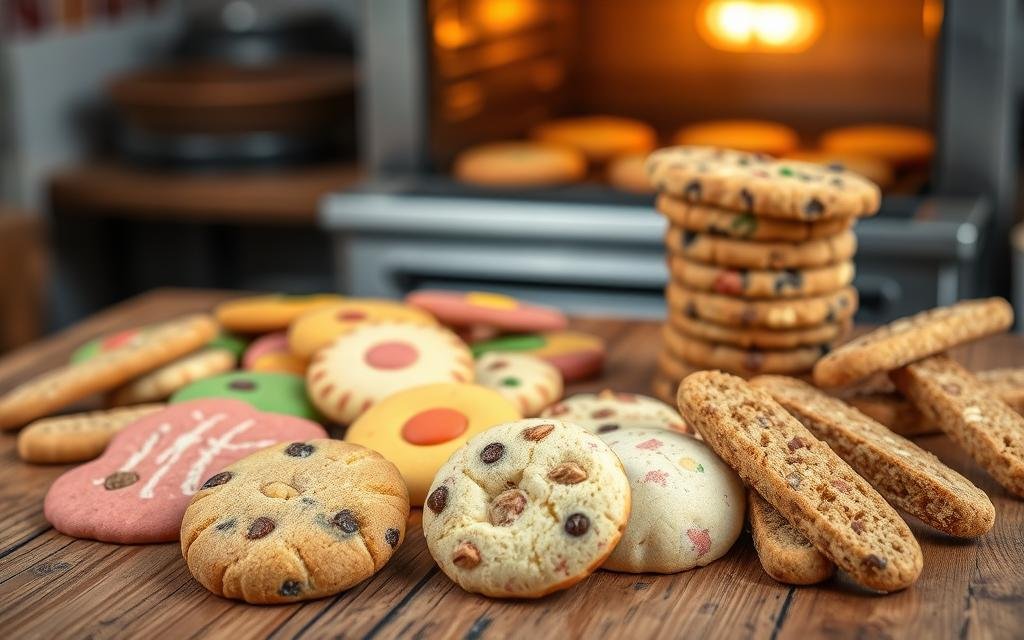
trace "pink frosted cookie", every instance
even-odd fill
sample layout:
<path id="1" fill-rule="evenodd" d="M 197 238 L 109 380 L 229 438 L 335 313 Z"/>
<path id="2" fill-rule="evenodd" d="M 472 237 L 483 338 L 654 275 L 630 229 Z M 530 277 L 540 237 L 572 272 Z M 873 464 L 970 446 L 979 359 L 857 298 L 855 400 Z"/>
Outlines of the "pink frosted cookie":
<path id="1" fill-rule="evenodd" d="M 556 309 L 525 303 L 514 298 L 496 293 L 435 290 L 423 290 L 411 293 L 406 298 L 406 303 L 428 311 L 445 324 L 458 327 L 481 325 L 511 332 L 522 332 L 560 330 L 567 326 L 566 316 Z"/>
<path id="2" fill-rule="evenodd" d="M 606 434 L 620 429 L 647 428 L 665 429 L 683 432 L 690 432 L 678 412 L 667 404 L 654 398 L 638 394 L 618 392 L 606 389 L 596 394 L 588 393 L 576 394 L 546 409 L 541 415 L 548 417 L 553 417 L 573 423 L 598 434 Z"/>
<path id="3" fill-rule="evenodd" d="M 562 396 L 563 384 L 561 375 L 557 368 L 540 358 L 527 354 L 505 353 L 496 352 L 485 354 L 478 359 L 475 367 L 477 383 L 495 390 L 517 405 L 524 417 L 534 417 Z"/>
<path id="4" fill-rule="evenodd" d="M 398 391 L 427 384 L 446 382 L 472 382 L 474 378 L 473 360 L 468 348 L 455 334 L 445 328 L 397 322 L 364 322 L 316 353 L 307 373 L 307 385 L 311 399 L 321 412 L 342 424 L 349 424 L 378 401 Z"/>
<path id="5" fill-rule="evenodd" d="M 673 573 L 709 564 L 727 553 L 741 533 L 745 515 L 745 492 L 739 477 L 703 443 L 687 435 L 655 429 L 622 429 L 601 436 L 622 462 L 630 482 L 633 507 L 623 537 L 602 568 L 618 571 L 641 573 Z"/>
<path id="6" fill-rule="evenodd" d="M 302 358 L 291 353 L 289 347 L 288 336 L 286 332 L 276 332 L 263 335 L 252 342 L 246 350 L 243 357 L 243 368 L 248 370 L 293 373 L 300 376 L 305 374 L 308 362 Z"/>
<path id="7" fill-rule="evenodd" d="M 100 458 L 65 473 L 56 480 L 46 495 L 44 506 L 45 518 L 59 531 L 69 536 L 119 543 L 151 543 L 177 540 L 183 514 L 192 496 L 201 488 L 216 482 L 221 469 L 257 450 L 282 442 L 327 437 L 322 427 L 304 419 L 260 412 L 239 401 L 219 399 L 194 401 L 175 405 L 143 417 L 120 431 Z"/>
<path id="8" fill-rule="evenodd" d="M 586 333 L 571 331 L 553 331 L 535 334 L 508 335 L 472 344 L 471 348 L 475 357 L 491 352 L 507 352 L 526 353 L 542 358 L 559 369 L 566 383 L 587 379 L 597 376 L 602 371 L 605 357 L 605 344 L 600 338 Z"/>

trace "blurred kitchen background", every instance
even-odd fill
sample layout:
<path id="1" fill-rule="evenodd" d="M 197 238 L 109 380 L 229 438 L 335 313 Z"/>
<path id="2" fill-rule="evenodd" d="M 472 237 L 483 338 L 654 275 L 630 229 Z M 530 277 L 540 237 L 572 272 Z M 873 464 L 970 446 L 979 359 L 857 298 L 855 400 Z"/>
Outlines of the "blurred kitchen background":
<path id="1" fill-rule="evenodd" d="M 1016 0 L 478 0 L 0 0 L 0 352 L 136 293 L 163 285 L 299 292 L 329 291 L 389 297 L 423 286 L 498 290 L 583 313 L 660 317 L 664 311 L 664 223 L 636 175 L 637 157 L 594 164 L 579 182 L 537 189 L 481 187 L 452 174 L 458 154 L 477 144 L 527 138 L 536 124 L 562 116 L 607 115 L 636 119 L 653 128 L 661 145 L 685 138 L 686 127 L 722 118 L 775 123 L 783 142 L 768 150 L 788 156 L 843 161 L 879 182 L 885 194 L 881 214 L 858 225 L 859 322 L 876 322 L 960 298 L 999 293 L 1024 303 L 1014 230 L 1024 208 L 1018 189 L 1020 91 L 1024 70 L 1015 65 L 1022 16 Z M 882 136 L 853 149 L 836 146 L 837 129 L 882 124 Z"/>

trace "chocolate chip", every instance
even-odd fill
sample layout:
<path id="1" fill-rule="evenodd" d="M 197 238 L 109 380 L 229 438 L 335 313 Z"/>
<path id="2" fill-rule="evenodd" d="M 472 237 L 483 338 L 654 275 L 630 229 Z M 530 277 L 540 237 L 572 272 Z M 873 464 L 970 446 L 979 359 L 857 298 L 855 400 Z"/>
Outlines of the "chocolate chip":
<path id="1" fill-rule="evenodd" d="M 841 188 L 844 186 L 844 182 L 841 178 L 837 177 L 834 177 L 829 181 L 832 186 L 836 187 Z"/>
<path id="2" fill-rule="evenodd" d="M 139 479 L 139 475 L 134 471 L 117 471 L 107 476 L 104 480 L 104 488 L 107 490 L 116 490 L 124 488 L 136 483 Z"/>
<path id="3" fill-rule="evenodd" d="M 399 542 L 400 538 L 400 533 L 398 529 L 394 528 L 390 528 L 386 530 L 384 538 L 388 545 L 392 548 L 396 548 Z"/>
<path id="4" fill-rule="evenodd" d="M 258 517 L 249 528 L 246 535 L 248 539 L 253 540 L 262 538 L 273 532 L 276 526 L 274 521 L 267 517 Z"/>
<path id="5" fill-rule="evenodd" d="M 865 529 L 864 524 L 859 520 L 854 519 L 851 523 L 851 528 L 858 534 L 862 533 Z"/>
<path id="6" fill-rule="evenodd" d="M 527 440 L 534 441 L 539 441 L 545 438 L 554 430 L 554 424 L 542 424 L 524 429 L 522 433 L 523 437 Z M 568 412 L 569 408 L 564 405 L 556 405 L 556 410 L 552 411 L 552 415 L 561 415 Z"/>
<path id="7" fill-rule="evenodd" d="M 301 590 L 301 585 L 299 582 L 291 580 L 285 580 L 282 584 L 279 590 L 279 595 L 287 597 L 293 597 L 299 594 Z"/>
<path id="8" fill-rule="evenodd" d="M 820 355 L 823 356 L 827 355 L 831 350 L 831 344 L 826 343 L 819 346 L 820 351 Z"/>
<path id="9" fill-rule="evenodd" d="M 806 447 L 806 445 L 803 440 L 799 437 L 795 437 L 786 444 L 791 452 Z"/>
<path id="10" fill-rule="evenodd" d="M 495 442 L 487 445 L 482 449 L 479 455 L 481 461 L 487 464 L 492 464 L 500 460 L 504 453 L 505 449 L 504 445 L 500 443 Z"/>
<path id="11" fill-rule="evenodd" d="M 872 568 L 880 569 L 884 569 L 887 565 L 887 560 L 883 557 L 873 554 L 869 554 L 864 560 L 864 564 Z"/>
<path id="12" fill-rule="evenodd" d="M 745 188 L 740 190 L 739 195 L 743 202 L 743 206 L 742 210 L 748 212 L 754 209 L 754 197 L 752 193 Z"/>
<path id="13" fill-rule="evenodd" d="M 207 489 L 225 484 L 233 478 L 233 473 L 229 471 L 225 471 L 216 474 L 208 479 L 202 486 L 202 489 Z"/>
<path id="14" fill-rule="evenodd" d="M 788 288 L 797 291 L 802 286 L 803 280 L 803 272 L 793 269 L 787 269 L 778 275 L 774 283 L 774 289 L 776 294 L 781 293 Z"/>
<path id="15" fill-rule="evenodd" d="M 685 309 L 686 316 L 692 319 L 698 319 L 698 313 L 696 304 L 693 302 L 687 302 Z"/>
<path id="16" fill-rule="evenodd" d="M 844 172 L 845 168 L 842 162 L 832 162 L 826 165 L 827 169 L 833 172 Z"/>
<path id="17" fill-rule="evenodd" d="M 608 424 L 602 424 L 597 427 L 597 433 L 606 433 L 618 430 L 621 427 L 617 424 L 612 423 Z"/>
<path id="18" fill-rule="evenodd" d="M 760 352 L 751 350 L 746 353 L 744 357 L 744 365 L 747 370 L 751 372 L 759 372 L 764 364 L 764 355 Z"/>
<path id="19" fill-rule="evenodd" d="M 574 513 L 567 518 L 564 527 L 565 531 L 570 535 L 576 537 L 582 536 L 588 532 L 590 524 L 589 519 L 584 515 L 580 513 Z"/>
<path id="20" fill-rule="evenodd" d="M 255 390 L 257 385 L 252 380 L 241 379 L 237 379 L 231 381 L 228 385 L 229 389 L 240 391 L 251 391 Z"/>
<path id="21" fill-rule="evenodd" d="M 237 524 L 237 519 L 232 518 L 215 526 L 215 529 L 222 532 L 233 530 Z"/>
<path id="22" fill-rule="evenodd" d="M 289 456 L 302 458 L 307 457 L 315 451 L 315 447 L 309 444 L 300 442 L 296 442 L 289 445 L 284 451 L 285 454 Z"/>
<path id="23" fill-rule="evenodd" d="M 699 202 L 702 196 L 702 186 L 699 180 L 691 180 L 686 186 L 683 194 L 685 199 L 690 202 Z"/>
<path id="24" fill-rule="evenodd" d="M 827 313 L 826 318 L 826 322 L 830 323 L 835 322 L 836 318 L 836 311 L 830 306 Z"/>
<path id="25" fill-rule="evenodd" d="M 427 506 L 436 514 L 440 513 L 446 508 L 448 497 L 448 488 L 442 485 L 436 488 L 429 496 L 427 500 Z"/>
<path id="26" fill-rule="evenodd" d="M 824 205 L 818 198 L 811 198 L 805 206 L 804 211 L 808 216 L 816 217 L 821 215 L 824 211 Z"/>
<path id="27" fill-rule="evenodd" d="M 360 528 L 352 512 L 347 509 L 345 509 L 338 512 L 332 519 L 332 524 L 341 529 L 344 533 L 349 534 L 355 533 Z"/>
<path id="28" fill-rule="evenodd" d="M 685 229 L 681 231 L 681 242 L 683 247 L 686 248 L 693 244 L 697 238 L 697 233 L 689 230 Z"/>

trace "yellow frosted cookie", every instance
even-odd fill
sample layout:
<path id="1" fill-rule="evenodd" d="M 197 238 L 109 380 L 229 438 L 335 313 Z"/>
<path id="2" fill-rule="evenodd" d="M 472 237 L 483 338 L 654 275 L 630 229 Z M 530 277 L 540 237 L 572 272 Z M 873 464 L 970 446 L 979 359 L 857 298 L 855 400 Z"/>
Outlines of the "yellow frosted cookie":
<path id="1" fill-rule="evenodd" d="M 337 303 L 345 299 L 340 296 L 332 294 L 302 296 L 278 295 L 270 295 L 241 298 L 222 303 L 214 310 L 217 320 L 226 330 L 244 333 L 265 333 L 284 329 L 297 317 L 312 310 Z"/>
<path id="2" fill-rule="evenodd" d="M 421 325 L 436 325 L 437 321 L 432 315 L 410 305 L 383 299 L 351 299 L 302 315 L 291 324 L 288 334 L 288 342 L 291 352 L 300 358 L 309 359 L 320 349 L 330 344 L 333 340 L 362 323 L 370 321 L 404 322 Z"/>

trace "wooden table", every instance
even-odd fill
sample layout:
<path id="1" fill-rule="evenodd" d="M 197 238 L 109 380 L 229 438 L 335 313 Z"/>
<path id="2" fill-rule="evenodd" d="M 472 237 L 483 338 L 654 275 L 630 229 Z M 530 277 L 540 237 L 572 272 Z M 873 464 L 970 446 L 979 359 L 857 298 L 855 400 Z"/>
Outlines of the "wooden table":
<path id="1" fill-rule="evenodd" d="M 191 579 L 177 544 L 120 546 L 69 538 L 54 531 L 43 518 L 41 507 L 46 488 L 66 467 L 29 466 L 16 458 L 14 435 L 0 435 L 0 488 L 4 507 L 0 515 L 0 629 L 7 638 L 104 637 L 328 637 L 361 638 L 422 637 L 503 638 L 779 637 L 806 640 L 812 637 L 1021 638 L 1024 632 L 1024 503 L 1011 498 L 943 436 L 924 437 L 918 441 L 989 493 L 998 511 L 995 529 L 978 541 L 962 541 L 943 536 L 912 520 L 911 526 L 924 548 L 925 569 L 915 587 L 885 597 L 862 591 L 842 576 L 820 587 L 794 588 L 773 582 L 762 571 L 746 534 L 725 557 L 705 568 L 668 576 L 600 572 L 574 587 L 535 602 L 496 601 L 463 592 L 441 573 L 427 552 L 414 511 L 406 541 L 388 565 L 373 578 L 335 597 L 296 605 L 256 607 L 215 597 Z M 157 291 L 123 303 L 71 329 L 0 360 L 0 390 L 64 360 L 75 345 L 106 332 L 209 307 L 229 294 L 205 292 Z M 659 343 L 656 324 L 580 318 L 575 327 L 602 335 L 609 341 L 610 357 L 604 379 L 573 387 L 570 392 L 610 387 L 626 391 L 646 392 Z M 955 353 L 973 369 L 1013 365 L 1024 361 L 1024 340 L 1002 335 Z"/>

